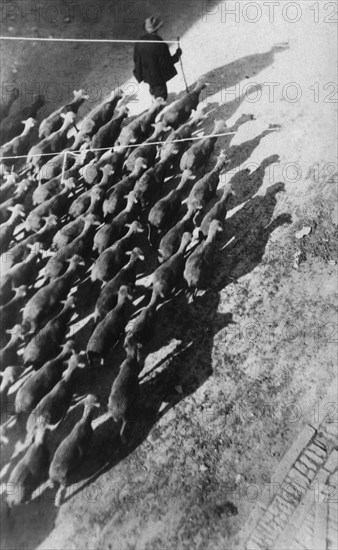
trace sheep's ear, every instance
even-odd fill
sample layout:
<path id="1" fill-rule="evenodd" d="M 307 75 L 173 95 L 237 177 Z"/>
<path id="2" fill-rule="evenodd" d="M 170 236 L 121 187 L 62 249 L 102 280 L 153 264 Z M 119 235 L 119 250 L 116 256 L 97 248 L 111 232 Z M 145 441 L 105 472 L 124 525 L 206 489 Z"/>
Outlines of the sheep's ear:
<path id="1" fill-rule="evenodd" d="M 128 256 L 131 256 L 132 252 L 132 251 L 129 250 L 124 253 Z"/>

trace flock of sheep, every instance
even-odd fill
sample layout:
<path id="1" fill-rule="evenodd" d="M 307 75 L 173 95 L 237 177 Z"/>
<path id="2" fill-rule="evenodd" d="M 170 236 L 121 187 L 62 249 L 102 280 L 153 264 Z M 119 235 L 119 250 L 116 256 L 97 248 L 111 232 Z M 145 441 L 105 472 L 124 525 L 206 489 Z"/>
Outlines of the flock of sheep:
<path id="1" fill-rule="evenodd" d="M 1 283 L 0 288 L 1 346 L 1 399 L 4 404 L 13 384 L 29 372 L 15 394 L 16 422 L 26 423 L 28 449 L 10 473 L 9 481 L 17 490 L 6 493 L 8 507 L 27 501 L 34 480 L 44 468 L 49 468 L 49 485 L 59 485 L 55 502 L 59 506 L 70 475 L 79 465 L 88 449 L 93 432 L 91 424 L 94 408 L 100 406 L 100 396 L 86 395 L 83 415 L 57 449 L 53 457 L 49 457 L 46 442 L 53 433 L 53 428 L 65 418 L 76 390 L 76 374 L 83 367 L 95 374 L 101 362 L 118 342 L 123 341 L 125 358 L 113 383 L 107 406 L 113 420 L 121 423 L 121 442 L 125 443 L 128 418 L 138 397 L 139 375 L 144 365 L 145 349 L 154 334 L 158 307 L 182 290 L 194 297 L 197 291 L 206 287 L 208 269 L 212 262 L 217 236 L 222 231 L 229 199 L 233 193 L 229 185 L 225 186 L 222 196 L 210 209 L 208 203 L 215 198 L 221 172 L 227 163 L 225 152 L 221 151 L 211 171 L 200 176 L 212 154 L 218 136 L 225 128 L 224 121 L 216 121 L 212 135 L 191 139 L 205 116 L 198 107 L 201 90 L 207 85 L 200 80 L 193 90 L 180 99 L 168 105 L 159 97 L 146 112 L 129 120 L 126 97 L 118 91 L 91 111 L 77 126 L 76 117 L 79 108 L 87 98 L 82 90 L 74 92 L 73 100 L 44 119 L 38 127 L 38 142 L 32 146 L 32 136 L 36 136 L 36 116 L 44 101 L 40 96 L 16 115 L 11 115 L 10 104 L 18 97 L 15 90 L 7 103 L 1 105 L 2 126 L 0 208 Z M 85 350 L 75 349 L 75 342 L 66 338 L 70 323 L 77 309 L 72 288 L 89 277 L 93 295 L 98 295 L 92 314 L 94 328 Z M 138 311 L 132 303 L 138 276 L 147 270 L 144 240 L 148 240 L 158 257 L 158 266 L 148 277 L 152 290 L 147 306 Z M 168 185 L 178 181 L 177 185 L 168 192 Z M 80 356 L 85 351 L 85 367 Z M 5 430 L 1 444 L 6 445 Z"/>

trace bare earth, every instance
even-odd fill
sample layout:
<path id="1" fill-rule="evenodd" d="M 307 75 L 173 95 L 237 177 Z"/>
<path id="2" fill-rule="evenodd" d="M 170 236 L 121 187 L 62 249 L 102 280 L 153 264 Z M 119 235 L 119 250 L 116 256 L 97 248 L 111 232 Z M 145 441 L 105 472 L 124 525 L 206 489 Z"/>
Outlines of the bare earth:
<path id="1" fill-rule="evenodd" d="M 133 39 L 139 35 L 142 19 L 155 11 L 164 18 L 163 38 L 170 40 L 180 35 L 184 68 L 189 85 L 205 74 L 210 85 L 203 97 L 206 112 L 213 109 L 203 131 L 211 131 L 214 119 L 224 119 L 231 135 L 219 139 L 215 153 L 226 147 L 231 162 L 219 188 L 231 179 L 236 193 L 208 292 L 190 305 L 180 296 L 161 310 L 156 336 L 151 345 L 141 389 L 141 404 L 130 432 L 130 447 L 120 449 L 117 427 L 100 410 L 92 448 L 59 510 L 54 507 L 52 491 L 13 512 L 12 520 L 2 519 L 2 547 L 10 549 L 88 549 L 234 548 L 240 530 L 282 456 L 306 422 L 315 422 L 315 415 L 337 414 L 337 282 L 338 202 L 336 128 L 337 85 L 336 28 L 333 2 L 325 10 L 322 4 L 303 1 L 294 3 L 298 8 L 283 12 L 286 2 L 280 0 L 273 15 L 260 1 L 261 19 L 243 3 L 238 1 L 237 23 L 234 15 L 225 17 L 224 3 L 209 4 L 209 15 L 202 20 L 204 1 L 150 1 L 132 2 L 101 1 L 76 3 L 67 23 L 70 2 L 28 1 L 14 4 L 28 11 L 19 13 L 11 1 L 3 5 L 1 35 Z M 84 87 L 96 103 L 124 81 L 133 89 L 131 44 L 3 43 L 1 58 L 3 93 L 12 82 L 20 83 L 23 103 L 30 103 L 33 91 L 44 93 L 49 100 L 41 113 L 41 118 L 69 99 L 72 90 Z M 91 386 L 85 380 L 78 395 L 94 390 L 104 404 L 123 355 L 119 348 Z M 20 456 L 18 433 L 12 432 L 8 446 L 2 449 L 2 484 Z M 81 413 L 81 406 L 75 403 L 68 418 L 57 432 L 55 441 L 61 441 Z M 170 93 L 184 93 L 184 82 L 178 65 L 179 74 L 170 84 Z M 311 227 L 311 233 L 299 240 L 294 236 L 303 226 Z M 141 111 L 148 98 L 134 101 L 134 112 Z M 299 264 L 293 265 L 296 251 L 301 251 Z M 78 342 L 86 340 L 86 332 L 79 331 Z M 89 101 L 82 115 L 94 105 Z M 227 2 L 228 9 L 237 3 Z M 31 13 L 34 6 L 42 9 Z"/>

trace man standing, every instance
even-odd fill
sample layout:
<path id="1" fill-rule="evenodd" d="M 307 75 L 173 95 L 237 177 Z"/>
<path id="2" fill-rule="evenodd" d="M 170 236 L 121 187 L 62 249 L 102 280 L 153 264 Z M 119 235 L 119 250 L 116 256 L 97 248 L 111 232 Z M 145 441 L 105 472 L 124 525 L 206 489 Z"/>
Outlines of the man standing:
<path id="1" fill-rule="evenodd" d="M 134 61 L 135 67 L 133 73 L 139 83 L 143 81 L 149 84 L 150 88 L 150 93 L 154 98 L 161 97 L 166 100 L 168 95 L 166 83 L 174 77 L 177 73 L 174 64 L 178 62 L 182 53 L 182 49 L 178 48 L 173 56 L 170 54 L 169 47 L 156 32 L 163 26 L 163 21 L 154 15 L 145 20 L 144 27 L 146 33 L 140 37 L 140 40 L 151 40 L 158 41 L 158 43 L 136 43 L 134 49 Z"/>

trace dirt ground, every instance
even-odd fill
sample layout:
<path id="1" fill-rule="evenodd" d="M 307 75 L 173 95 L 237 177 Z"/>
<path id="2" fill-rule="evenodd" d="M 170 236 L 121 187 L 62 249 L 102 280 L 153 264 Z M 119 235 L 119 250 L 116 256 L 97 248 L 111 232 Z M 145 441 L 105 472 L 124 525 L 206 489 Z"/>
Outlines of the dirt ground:
<path id="1" fill-rule="evenodd" d="M 214 119 L 225 119 L 229 135 L 219 139 L 215 154 L 225 147 L 230 161 L 219 189 L 230 179 L 236 192 L 207 292 L 190 305 L 180 296 L 162 308 L 142 379 L 140 408 L 130 429 L 130 443 L 124 450 L 119 447 L 117 429 L 101 410 L 96 422 L 92 449 L 68 491 L 66 501 L 59 510 L 53 506 L 54 492 L 50 491 L 14 511 L 10 521 L 2 516 L 2 547 L 10 549 L 80 549 L 236 548 L 236 537 L 282 456 L 305 423 L 327 414 L 337 414 L 337 278 L 338 206 L 336 127 L 337 85 L 335 3 L 294 2 L 285 10 L 286 2 L 280 1 L 273 14 L 265 3 L 226 2 L 238 12 L 227 15 L 224 2 L 207 3 L 196 1 L 84 2 L 28 1 L 3 3 L 0 35 L 133 39 L 139 34 L 142 20 L 153 12 L 161 15 L 166 23 L 161 35 L 168 40 L 181 36 L 184 68 L 189 86 L 204 74 L 210 84 L 202 99 L 210 114 L 203 131 L 211 131 Z M 132 78 L 132 46 L 128 44 L 41 43 L 3 42 L 1 57 L 2 97 L 14 82 L 20 85 L 22 103 L 30 103 L 34 92 L 46 94 L 48 102 L 41 112 L 41 118 L 69 99 L 72 89 L 85 88 L 92 97 L 81 114 L 123 82 L 134 92 L 136 84 Z M 78 395 L 94 390 L 105 401 L 123 356 L 119 348 L 92 384 L 85 380 Z M 9 432 L 10 443 L 2 449 L 2 484 L 20 456 L 18 434 Z M 68 432 L 81 413 L 81 405 L 75 403 L 61 430 L 55 433 L 55 443 Z M 171 95 L 184 93 L 184 82 L 180 71 L 169 87 Z M 142 88 L 133 102 L 134 112 L 141 111 L 149 99 Z M 305 226 L 312 231 L 299 240 L 296 233 Z"/>

